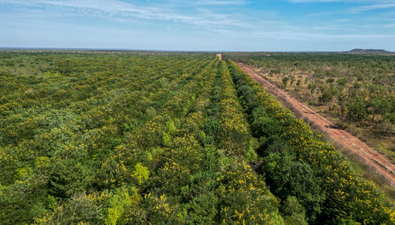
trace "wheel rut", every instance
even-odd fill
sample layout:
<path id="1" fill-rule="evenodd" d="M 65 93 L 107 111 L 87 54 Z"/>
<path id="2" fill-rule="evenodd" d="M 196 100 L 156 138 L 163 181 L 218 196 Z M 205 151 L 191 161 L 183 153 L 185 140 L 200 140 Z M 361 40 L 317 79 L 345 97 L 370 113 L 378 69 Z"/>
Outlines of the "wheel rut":
<path id="1" fill-rule="evenodd" d="M 349 151 L 357 155 L 371 168 L 387 182 L 391 186 L 395 188 L 395 165 L 386 157 L 347 131 L 339 129 L 336 125 L 306 105 L 300 102 L 284 91 L 278 88 L 277 87 L 242 63 L 238 63 L 239 67 L 249 75 L 257 82 L 261 84 L 267 92 L 273 94 L 279 101 L 287 103 L 287 107 L 299 113 L 306 122 L 313 124 L 318 127 L 320 131 L 327 134 L 332 140 Z"/>

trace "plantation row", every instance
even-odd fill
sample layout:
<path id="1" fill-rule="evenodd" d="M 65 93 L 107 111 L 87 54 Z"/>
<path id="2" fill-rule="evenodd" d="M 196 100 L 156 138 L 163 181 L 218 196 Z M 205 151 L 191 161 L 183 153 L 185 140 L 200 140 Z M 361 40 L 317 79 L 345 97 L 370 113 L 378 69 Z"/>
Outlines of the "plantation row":
<path id="1" fill-rule="evenodd" d="M 39 224 L 64 223 L 116 224 L 131 223 L 196 223 L 205 224 L 235 221 L 276 221 L 281 223 L 282 219 L 278 211 L 276 198 L 270 194 L 263 181 L 245 162 L 237 160 L 236 155 L 242 156 L 251 136 L 225 63 L 206 55 L 162 56 L 126 55 L 100 55 L 44 54 L 32 55 L 16 54 L 4 59 L 1 75 L 4 82 L 2 87 L 1 148 L 1 189 L 0 196 L 1 224 L 35 223 Z M 14 71 L 26 63 L 23 72 Z M 219 124 L 224 121 L 229 121 L 225 128 Z M 244 141 L 239 144 L 238 137 L 242 137 Z M 65 69 L 65 64 L 74 65 Z"/>
<path id="2" fill-rule="evenodd" d="M 382 134 L 392 134 L 394 130 L 395 118 L 395 105 L 394 90 L 395 80 L 394 76 L 395 62 L 393 55 L 358 55 L 336 54 L 278 54 L 267 56 L 257 54 L 246 56 L 234 56 L 233 58 L 244 61 L 249 64 L 262 69 L 262 72 L 267 73 L 270 78 L 274 76 L 281 78 L 280 82 L 284 88 L 288 88 L 296 95 L 300 95 L 301 98 L 309 96 L 309 103 L 317 105 L 324 104 L 330 107 L 331 113 L 343 119 L 348 122 L 363 122 L 368 120 L 377 127 L 378 131 Z"/>
<path id="3" fill-rule="evenodd" d="M 358 177 L 349 166 L 344 157 L 325 141 L 322 136 L 312 132 L 307 124 L 293 115 L 290 110 L 283 108 L 274 96 L 265 93 L 261 86 L 254 81 L 232 62 L 230 66 L 237 89 L 244 108 L 247 113 L 254 137 L 259 139 L 259 145 L 258 152 L 263 158 L 262 166 L 260 170 L 265 177 L 267 183 L 271 188 L 272 193 L 284 201 L 289 201 L 292 196 L 296 198 L 306 211 L 307 221 L 311 224 L 339 224 L 360 222 L 366 224 L 392 224 L 395 220 L 395 214 L 385 202 L 384 197 L 376 189 L 375 185 Z"/>
<path id="4" fill-rule="evenodd" d="M 395 214 L 374 185 L 357 177 L 342 156 L 338 153 L 319 136 L 311 132 L 309 127 L 283 107 L 231 61 L 226 62 L 207 54 L 87 53 L 0 53 L 0 104 L 0 224 L 75 224 L 279 224 L 334 224 L 358 222 L 369 224 L 391 224 L 395 222 Z"/>
<path id="5" fill-rule="evenodd" d="M 348 128 L 349 132 L 373 145 L 391 159 L 395 159 L 395 141 L 394 137 L 395 131 L 395 57 L 391 55 L 374 55 L 326 53 L 227 53 L 223 57 L 243 62 L 277 86 L 284 89 L 300 101 L 313 106 L 315 110 L 322 113 L 343 128 Z"/>

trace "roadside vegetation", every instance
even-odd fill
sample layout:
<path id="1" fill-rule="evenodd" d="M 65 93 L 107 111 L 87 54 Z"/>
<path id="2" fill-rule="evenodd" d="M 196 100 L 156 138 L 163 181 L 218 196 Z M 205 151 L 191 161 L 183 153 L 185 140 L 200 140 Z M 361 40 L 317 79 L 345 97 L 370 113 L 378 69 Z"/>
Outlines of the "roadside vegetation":
<path id="1" fill-rule="evenodd" d="M 284 89 L 303 102 L 329 117 L 342 128 L 348 130 L 356 136 L 374 146 L 381 152 L 393 160 L 395 160 L 395 55 L 381 55 L 326 53 L 305 53 L 301 54 L 285 53 L 236 53 L 225 55 L 237 61 L 243 62 L 280 88 Z"/>

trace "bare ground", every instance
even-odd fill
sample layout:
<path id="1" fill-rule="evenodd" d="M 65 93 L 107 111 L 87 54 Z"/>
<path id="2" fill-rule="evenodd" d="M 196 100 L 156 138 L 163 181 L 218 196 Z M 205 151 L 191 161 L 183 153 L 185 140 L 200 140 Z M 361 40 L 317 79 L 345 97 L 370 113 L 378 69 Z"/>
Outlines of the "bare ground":
<path id="1" fill-rule="evenodd" d="M 241 63 L 237 64 L 257 82 L 263 86 L 267 92 L 275 95 L 277 99 L 281 101 L 284 105 L 294 111 L 297 115 L 329 137 L 333 142 L 349 151 L 348 154 L 356 155 L 362 163 L 363 163 L 376 173 L 387 183 L 391 186 L 395 188 L 395 165 L 386 157 L 356 137 L 344 130 L 340 129 L 332 122 L 322 116 L 307 106 L 297 100 L 287 93 L 279 89 L 264 78 L 246 66 Z"/>

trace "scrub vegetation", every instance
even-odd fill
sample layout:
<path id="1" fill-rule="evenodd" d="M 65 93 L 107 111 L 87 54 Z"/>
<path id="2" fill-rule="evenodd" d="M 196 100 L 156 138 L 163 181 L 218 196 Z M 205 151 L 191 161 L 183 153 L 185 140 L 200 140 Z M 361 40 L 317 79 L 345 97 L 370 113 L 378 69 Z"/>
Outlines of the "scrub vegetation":
<path id="1" fill-rule="evenodd" d="M 370 51 L 361 52 L 365 54 L 354 54 L 348 53 L 241 53 L 225 54 L 236 61 L 245 63 L 271 82 L 284 89 L 301 101 L 309 105 L 335 122 L 340 127 L 345 129 L 369 144 L 373 145 L 381 152 L 394 161 L 395 159 L 395 54 L 386 52 L 379 54 L 366 54 Z"/>

